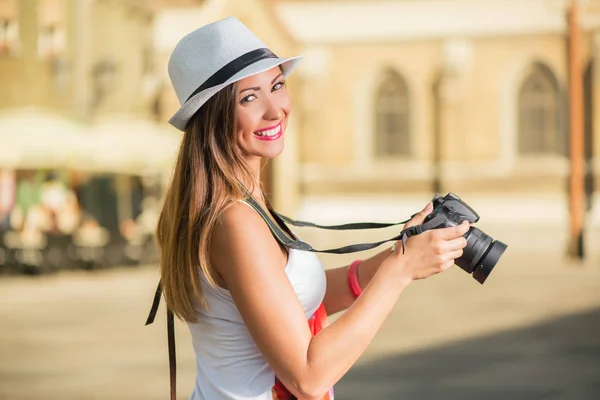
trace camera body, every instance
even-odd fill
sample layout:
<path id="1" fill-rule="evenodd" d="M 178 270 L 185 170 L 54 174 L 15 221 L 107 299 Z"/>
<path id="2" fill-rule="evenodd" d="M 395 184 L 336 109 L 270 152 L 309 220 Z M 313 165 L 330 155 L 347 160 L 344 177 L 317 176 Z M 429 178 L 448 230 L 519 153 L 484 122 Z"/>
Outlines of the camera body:
<path id="1" fill-rule="evenodd" d="M 492 238 L 479 229 L 474 227 L 470 227 L 469 231 L 463 235 L 467 240 L 467 245 L 463 250 L 463 255 L 459 258 L 455 260 L 455 264 L 468 273 L 472 275 L 474 279 L 483 284 L 508 246 L 507 245 Z M 429 222 L 436 221 L 431 229 L 443 228 L 460 225 L 465 220 L 472 224 L 478 222 L 480 218 L 478 214 L 467 204 L 456 195 L 449 192 L 446 196 L 442 197 L 436 194 L 432 200 L 433 206 L 433 211 L 424 219 L 424 224 Z"/>

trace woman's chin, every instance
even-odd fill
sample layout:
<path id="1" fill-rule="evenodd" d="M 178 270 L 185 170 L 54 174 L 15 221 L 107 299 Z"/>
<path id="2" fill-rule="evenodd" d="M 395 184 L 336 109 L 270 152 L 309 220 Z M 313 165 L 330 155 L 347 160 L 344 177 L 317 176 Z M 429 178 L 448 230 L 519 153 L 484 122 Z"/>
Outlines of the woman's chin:
<path id="1" fill-rule="evenodd" d="M 283 148 L 282 148 L 278 151 L 266 152 L 261 155 L 262 158 L 271 159 L 273 159 L 280 155 L 283 151 Z"/>
<path id="2" fill-rule="evenodd" d="M 284 150 L 283 141 L 279 139 L 277 144 L 273 143 L 273 146 L 269 146 L 269 148 L 265 149 L 262 150 L 260 155 L 261 157 L 270 159 L 275 158 L 280 155 L 283 151 Z"/>

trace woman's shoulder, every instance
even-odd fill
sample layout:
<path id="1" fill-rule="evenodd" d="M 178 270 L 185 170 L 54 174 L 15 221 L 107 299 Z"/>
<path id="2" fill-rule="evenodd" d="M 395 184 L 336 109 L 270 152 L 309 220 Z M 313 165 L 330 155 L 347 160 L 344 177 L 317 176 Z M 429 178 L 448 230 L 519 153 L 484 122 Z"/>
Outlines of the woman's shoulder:
<path id="1" fill-rule="evenodd" d="M 254 246 L 261 242 L 271 242 L 272 235 L 267 225 L 260 215 L 250 206 L 246 203 L 242 201 L 235 201 L 225 209 L 219 217 L 212 233 L 211 241 L 215 241 L 223 244 L 230 249 L 235 248 L 244 247 L 251 243 Z"/>
<path id="2" fill-rule="evenodd" d="M 237 202 L 227 208 L 220 216 L 213 230 L 209 244 L 210 261 L 214 269 L 223 279 L 224 287 L 230 290 L 232 286 L 237 288 L 241 283 L 240 279 L 247 283 L 249 277 L 264 276 L 270 276 L 273 266 L 278 265 L 281 259 L 281 253 L 278 243 L 271 233 L 267 225 L 259 214 L 249 206 L 241 202 Z"/>

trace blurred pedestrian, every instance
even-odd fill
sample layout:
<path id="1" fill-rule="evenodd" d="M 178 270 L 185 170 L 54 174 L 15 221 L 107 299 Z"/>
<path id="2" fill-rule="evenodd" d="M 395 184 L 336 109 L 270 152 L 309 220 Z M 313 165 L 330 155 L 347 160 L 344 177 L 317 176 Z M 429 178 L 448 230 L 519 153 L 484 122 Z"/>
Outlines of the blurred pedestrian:
<path id="1" fill-rule="evenodd" d="M 301 58 L 279 58 L 236 18 L 227 18 L 194 30 L 178 43 L 169 61 L 169 75 L 182 107 L 168 121 L 184 133 L 172 181 L 161 212 L 157 230 L 163 291 L 170 310 L 188 323 L 196 353 L 197 373 L 192 399 L 333 399 L 332 387 L 354 364 L 378 331 L 402 292 L 410 282 L 445 271 L 462 255 L 468 225 L 427 231 L 407 239 L 404 255 L 399 248 L 387 249 L 369 259 L 326 271 L 314 253 L 291 249 L 279 244 L 263 219 L 249 204 L 251 199 L 273 215 L 260 184 L 260 160 L 276 158 L 283 150 L 285 134 L 292 103 L 285 81 Z M 429 204 L 406 225 L 421 224 L 432 208 Z M 326 316 L 347 309 L 344 315 L 328 326 Z M 293 233 L 282 224 L 281 228 L 294 238 Z"/>

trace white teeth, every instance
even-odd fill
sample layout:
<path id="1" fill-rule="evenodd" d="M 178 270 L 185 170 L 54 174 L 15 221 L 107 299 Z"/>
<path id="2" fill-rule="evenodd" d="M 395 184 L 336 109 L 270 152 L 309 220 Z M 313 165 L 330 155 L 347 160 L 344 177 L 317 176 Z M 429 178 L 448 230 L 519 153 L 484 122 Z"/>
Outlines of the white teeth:
<path id="1" fill-rule="evenodd" d="M 256 135 L 261 136 L 265 136 L 270 137 L 275 135 L 279 133 L 281 128 L 281 125 L 276 126 L 278 127 L 268 130 L 259 132 L 255 132 Z"/>

